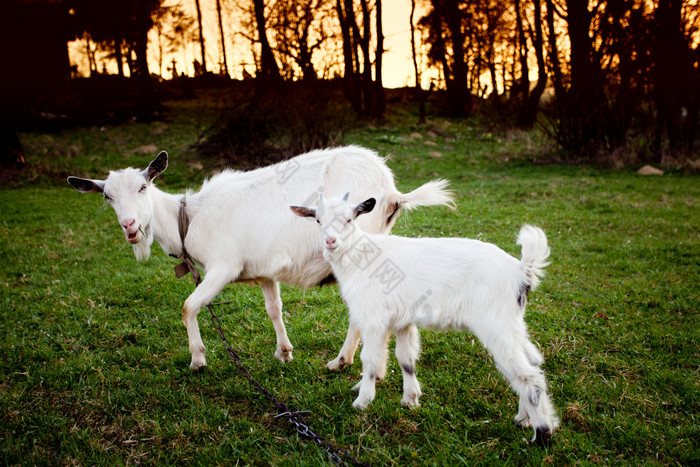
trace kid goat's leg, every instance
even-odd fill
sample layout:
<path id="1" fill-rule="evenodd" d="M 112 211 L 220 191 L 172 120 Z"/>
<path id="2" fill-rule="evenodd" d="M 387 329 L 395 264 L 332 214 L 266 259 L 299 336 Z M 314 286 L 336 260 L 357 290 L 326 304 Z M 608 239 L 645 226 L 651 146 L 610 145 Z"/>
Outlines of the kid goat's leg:
<path id="1" fill-rule="evenodd" d="M 261 282 L 261 286 L 264 296 L 267 313 L 273 324 L 274 329 L 276 333 L 277 344 L 274 356 L 282 362 L 290 362 L 293 358 L 292 353 L 293 347 L 287 336 L 286 329 L 282 317 L 282 304 L 278 282 L 266 279 Z"/>
<path id="2" fill-rule="evenodd" d="M 528 339 L 524 322 L 509 322 L 493 327 L 499 331 L 490 333 L 485 339 L 481 339 L 485 346 L 492 354 L 496 365 L 508 380 L 512 388 L 518 393 L 520 405 L 516 421 L 525 426 L 531 425 L 534 429 L 535 433 L 531 441 L 543 444 L 549 443 L 551 435 L 558 425 L 558 420 L 554 412 L 554 408 L 548 395 L 545 377 L 539 365 L 542 359 L 540 354 Z"/>
<path id="3" fill-rule="evenodd" d="M 386 355 L 385 346 L 387 330 L 385 327 L 371 326 L 365 326 L 362 330 L 363 347 L 360 355 L 363 367 L 363 376 L 361 382 L 353 389 L 359 389 L 359 395 L 353 403 L 353 407 L 360 409 L 365 409 L 375 397 L 376 389 L 376 381 L 377 375 L 386 361 Z"/>
<path id="4" fill-rule="evenodd" d="M 182 311 L 182 320 L 187 330 L 189 343 L 189 347 L 192 357 L 190 367 L 193 371 L 206 366 L 205 350 L 199 330 L 197 319 L 197 315 L 202 307 L 210 304 L 213 300 L 223 289 L 229 282 L 229 274 L 219 274 L 215 271 L 208 271 L 203 280 L 190 295 L 185 302 Z"/>
<path id="5" fill-rule="evenodd" d="M 418 358 L 420 350 L 420 340 L 418 330 L 415 325 L 410 325 L 405 328 L 396 332 L 396 347 L 395 354 L 402 370 L 403 376 L 404 394 L 401 402 L 403 406 L 415 407 L 419 406 L 419 398 L 422 394 L 419 383 L 416 377 L 416 362 Z"/>
<path id="6" fill-rule="evenodd" d="M 326 367 L 331 370 L 337 370 L 353 364 L 355 354 L 360 341 L 361 335 L 360 330 L 351 323 L 349 325 L 346 338 L 342 347 L 337 357 L 333 360 L 327 363 Z"/>
<path id="7" fill-rule="evenodd" d="M 326 367 L 331 370 L 337 370 L 353 364 L 355 354 L 361 338 L 361 331 L 350 322 L 346 338 L 338 356 L 333 360 L 327 363 Z M 391 333 L 388 331 L 385 338 L 383 364 L 378 370 L 376 376 L 378 381 L 384 379 L 386 375 L 387 359 L 387 348 Z M 360 383 L 352 389 L 355 390 L 359 389 Z"/>

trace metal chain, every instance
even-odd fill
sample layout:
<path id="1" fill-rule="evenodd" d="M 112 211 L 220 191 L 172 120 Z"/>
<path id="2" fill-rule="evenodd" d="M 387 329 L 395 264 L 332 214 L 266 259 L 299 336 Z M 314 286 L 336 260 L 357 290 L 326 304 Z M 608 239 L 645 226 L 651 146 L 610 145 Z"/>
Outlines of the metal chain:
<path id="1" fill-rule="evenodd" d="M 247 379 L 251 386 L 267 398 L 277 410 L 278 414 L 273 418 L 284 418 L 291 423 L 301 437 L 312 441 L 320 447 L 325 449 L 327 454 L 335 464 L 340 464 L 345 463 L 356 466 L 367 466 L 353 457 L 345 450 L 334 446 L 325 440 L 325 438 L 314 433 L 306 422 L 302 414 L 309 411 L 290 411 L 289 407 L 285 403 L 278 400 L 269 390 L 262 386 L 260 382 L 253 378 L 248 370 L 242 363 L 238 354 L 231 346 L 230 342 L 223 332 L 221 323 L 218 317 L 215 313 L 211 303 L 208 307 L 212 319 L 213 325 L 220 337 L 228 354 L 236 365 L 240 375 Z"/>
<path id="2" fill-rule="evenodd" d="M 309 411 L 294 412 L 283 402 L 279 401 L 274 395 L 251 376 L 249 371 L 245 367 L 223 332 L 221 323 L 213 308 L 211 303 L 207 305 L 210 312 L 213 324 L 222 341 L 227 352 L 236 365 L 240 375 L 246 378 L 252 387 L 262 394 L 274 405 L 278 412 L 275 418 L 284 418 L 292 424 L 301 437 L 311 440 L 326 451 L 331 460 L 336 464 L 346 463 L 357 466 L 367 466 L 351 456 L 347 451 L 336 447 L 327 442 L 324 437 L 318 435 L 312 431 L 301 414 Z M 184 197 L 180 202 L 178 221 L 178 225 L 182 248 L 179 256 L 171 255 L 180 258 L 183 262 L 175 267 L 176 277 L 181 278 L 191 272 L 195 286 L 199 286 L 202 281 L 199 273 L 185 247 L 185 238 L 187 234 L 189 221 L 186 211 L 186 203 Z"/>

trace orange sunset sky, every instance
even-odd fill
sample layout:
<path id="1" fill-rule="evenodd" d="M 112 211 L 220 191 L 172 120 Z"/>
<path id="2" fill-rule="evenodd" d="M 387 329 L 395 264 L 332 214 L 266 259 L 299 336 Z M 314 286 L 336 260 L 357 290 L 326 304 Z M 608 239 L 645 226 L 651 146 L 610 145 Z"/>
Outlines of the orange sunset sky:
<path id="1" fill-rule="evenodd" d="M 410 0 L 383 0 L 383 24 L 385 39 L 385 47 L 383 71 L 383 80 L 385 87 L 392 88 L 413 85 L 415 81 L 411 55 L 409 18 L 410 14 Z M 224 22 L 229 73 L 235 78 L 242 78 L 244 67 L 249 73 L 254 74 L 254 68 L 249 41 L 235 34 L 237 26 L 234 15 L 230 15 Z M 202 11 L 208 71 L 217 71 L 220 53 L 220 41 L 214 0 L 200 0 Z M 177 63 L 176 68 L 181 75 L 185 69 L 188 75 L 193 76 L 193 59 L 200 60 L 199 44 L 194 42 L 189 45 L 184 54 L 180 51 L 167 55 L 164 60 L 163 77 L 168 79 L 173 75 L 168 69 L 174 58 Z M 85 76 L 89 75 L 89 67 L 84 52 L 85 40 L 79 40 L 69 43 L 69 51 L 72 64 L 77 65 L 79 73 Z M 149 68 L 152 73 L 158 73 L 159 68 L 155 43 L 157 35 L 153 29 L 149 36 L 151 40 L 149 47 Z M 113 59 L 101 59 L 98 53 L 98 70 L 102 71 L 104 65 L 109 73 L 116 73 L 116 65 Z M 192 17 L 196 19 L 195 0 L 180 0 L 181 7 Z M 426 85 L 434 76 L 427 74 L 423 80 Z M 414 21 L 420 18 L 422 10 L 418 9 Z M 324 60 L 320 55 L 315 57 L 314 62 Z M 226 9 L 227 0 L 222 0 L 222 6 Z M 174 1 L 167 1 L 164 5 L 173 5 Z"/>

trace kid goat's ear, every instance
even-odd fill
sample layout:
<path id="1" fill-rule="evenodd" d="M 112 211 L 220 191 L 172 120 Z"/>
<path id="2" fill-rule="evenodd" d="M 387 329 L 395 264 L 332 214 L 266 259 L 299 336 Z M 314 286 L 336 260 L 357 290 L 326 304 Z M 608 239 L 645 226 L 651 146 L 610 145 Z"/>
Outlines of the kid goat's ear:
<path id="1" fill-rule="evenodd" d="M 291 211 L 295 213 L 297 216 L 304 217 L 316 217 L 316 209 L 307 207 L 294 206 L 290 206 Z"/>
<path id="2" fill-rule="evenodd" d="M 355 217 L 364 214 L 371 212 L 374 209 L 376 202 L 375 198 L 370 198 L 357 205 L 354 209 Z"/>
<path id="3" fill-rule="evenodd" d="M 71 176 L 67 178 L 68 183 L 76 189 L 84 193 L 101 193 L 104 191 L 105 181 L 99 180 L 92 180 Z"/>
<path id="4" fill-rule="evenodd" d="M 142 172 L 144 176 L 149 182 L 166 170 L 168 163 L 168 155 L 166 151 L 161 151 L 158 155 L 149 165 L 146 169 Z"/>

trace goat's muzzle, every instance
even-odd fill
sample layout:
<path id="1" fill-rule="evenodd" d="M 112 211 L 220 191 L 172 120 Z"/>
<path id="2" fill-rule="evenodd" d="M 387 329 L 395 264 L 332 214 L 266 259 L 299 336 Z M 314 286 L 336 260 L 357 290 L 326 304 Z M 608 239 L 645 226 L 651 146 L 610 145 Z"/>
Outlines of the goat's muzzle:
<path id="1" fill-rule="evenodd" d="M 141 241 L 141 234 L 142 233 L 137 230 L 136 232 L 125 232 L 126 237 L 126 241 L 133 244 Z"/>

